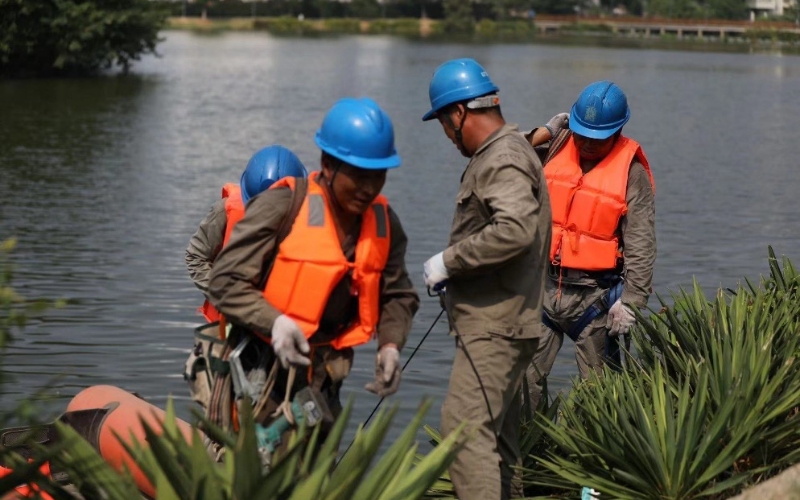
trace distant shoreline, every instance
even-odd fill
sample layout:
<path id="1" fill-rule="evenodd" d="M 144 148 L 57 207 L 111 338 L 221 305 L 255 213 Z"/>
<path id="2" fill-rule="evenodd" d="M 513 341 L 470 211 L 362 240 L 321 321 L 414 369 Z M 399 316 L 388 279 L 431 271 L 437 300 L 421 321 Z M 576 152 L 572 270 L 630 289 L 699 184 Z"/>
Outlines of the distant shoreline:
<path id="1" fill-rule="evenodd" d="M 523 19 L 500 21 L 483 20 L 476 23 L 474 35 L 456 36 L 444 34 L 442 20 L 425 18 L 376 19 L 366 20 L 346 18 L 306 19 L 290 17 L 236 17 L 226 18 L 172 17 L 168 19 L 166 30 L 186 30 L 201 33 L 213 33 L 231 31 L 264 31 L 283 36 L 318 36 L 352 34 L 395 35 L 432 41 L 491 42 L 527 42 L 653 48 L 677 48 L 690 50 L 731 51 L 754 50 L 759 51 L 780 49 L 792 53 L 800 53 L 800 28 L 790 23 L 698 20 L 645 20 L 637 18 L 600 18 L 588 19 L 571 16 L 537 16 L 533 22 Z"/>

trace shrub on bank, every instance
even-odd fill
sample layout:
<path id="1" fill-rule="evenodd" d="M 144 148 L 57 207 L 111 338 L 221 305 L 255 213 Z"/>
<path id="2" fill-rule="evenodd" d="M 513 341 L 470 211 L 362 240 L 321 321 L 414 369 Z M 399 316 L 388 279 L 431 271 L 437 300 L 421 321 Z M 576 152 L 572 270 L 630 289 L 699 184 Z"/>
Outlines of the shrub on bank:
<path id="1" fill-rule="evenodd" d="M 757 42 L 766 41 L 776 43 L 781 42 L 779 43 L 795 44 L 800 43 L 800 34 L 783 30 L 779 30 L 772 28 L 759 28 L 746 31 L 745 37 L 752 42 Z"/>
<path id="2" fill-rule="evenodd" d="M 483 38 L 493 38 L 509 40 L 521 40 L 533 38 L 535 34 L 535 28 L 534 24 L 526 20 L 494 21 L 490 19 L 482 19 L 476 26 L 475 32 L 478 37 Z"/>
<path id="3" fill-rule="evenodd" d="M 301 21 L 294 17 L 277 17 L 275 18 L 262 18 L 256 19 L 253 23 L 254 30 L 263 30 L 278 34 L 301 34 L 313 31 L 313 25 L 308 21 Z"/>
<path id="4" fill-rule="evenodd" d="M 380 19 L 369 22 L 368 33 L 373 34 L 389 34 L 403 36 L 420 36 L 420 23 L 418 19 Z"/>
<path id="5" fill-rule="evenodd" d="M 100 0 L 1 0 L 0 5 L 0 77 L 20 77 L 66 75 L 83 75 L 118 66 L 126 72 L 131 63 L 145 54 L 154 53 L 159 40 L 158 33 L 166 23 L 168 12 L 159 5 L 149 0 L 116 0 L 111 3 Z"/>
<path id="6" fill-rule="evenodd" d="M 575 492 L 581 486 L 589 486 L 602 493 L 602 498 L 680 500 L 699 499 L 726 499 L 750 485 L 764 481 L 800 461 L 800 414 L 800 370 L 796 362 L 800 351 L 800 275 L 787 258 L 780 263 L 770 248 L 770 274 L 755 285 L 748 281 L 729 291 L 719 290 L 710 301 L 696 284 L 691 291 L 674 294 L 672 306 L 661 300 L 662 310 L 640 321 L 632 336 L 637 357 L 627 354 L 625 372 L 608 371 L 576 384 L 565 400 L 558 421 L 539 420 L 541 428 L 557 447 L 535 459 L 549 473 L 529 477 L 529 484 Z"/>
<path id="7" fill-rule="evenodd" d="M 345 18 L 332 18 L 328 19 L 325 19 L 323 23 L 323 31 L 326 31 L 334 33 L 347 33 L 352 34 L 361 32 L 361 23 L 359 19 Z"/>
<path id="8" fill-rule="evenodd" d="M 576 22 L 571 24 L 566 24 L 561 27 L 561 30 L 566 33 L 575 34 L 585 34 L 596 33 L 609 34 L 613 33 L 613 28 L 606 24 L 597 24 Z"/>

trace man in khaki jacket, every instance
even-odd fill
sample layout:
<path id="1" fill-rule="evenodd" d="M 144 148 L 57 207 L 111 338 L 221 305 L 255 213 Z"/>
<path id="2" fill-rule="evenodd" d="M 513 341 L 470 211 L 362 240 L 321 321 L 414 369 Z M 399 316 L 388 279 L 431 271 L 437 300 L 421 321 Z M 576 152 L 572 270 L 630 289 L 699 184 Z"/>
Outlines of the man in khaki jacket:
<path id="1" fill-rule="evenodd" d="M 448 247 L 424 264 L 424 279 L 429 288 L 443 293 L 452 333 L 456 335 L 456 351 L 447 395 L 442 410 L 441 430 L 446 436 L 465 420 L 473 433 L 449 469 L 458 498 L 479 500 L 511 498 L 513 466 L 519 462 L 520 454 L 517 440 L 520 398 L 515 396 L 542 334 L 541 318 L 547 253 L 550 243 L 551 219 L 548 195 L 540 162 L 533 149 L 514 125 L 506 124 L 500 112 L 498 90 L 482 67 L 473 59 L 456 59 L 444 63 L 435 71 L 430 86 L 431 109 L 422 120 L 438 119 L 446 135 L 469 161 L 462 178 Z"/>
<path id="2" fill-rule="evenodd" d="M 302 191 L 300 182 L 287 177 L 249 201 L 244 217 L 236 224 L 228 245 L 224 247 L 214 264 L 208 289 L 211 301 L 233 326 L 233 332 L 252 339 L 266 350 L 267 371 L 280 362 L 274 391 L 263 391 L 268 400 L 258 421 L 269 423 L 274 416 L 268 410 L 283 401 L 290 380 L 294 380 L 290 395 L 309 385 L 322 393 L 335 416 L 340 411 L 339 390 L 352 365 L 353 347 L 377 339 L 375 379 L 364 388 L 382 397 L 395 393 L 400 385 L 399 353 L 406 340 L 420 300 L 405 270 L 406 236 L 399 219 L 381 193 L 389 170 L 400 166 L 400 158 L 395 150 L 393 125 L 388 115 L 370 98 L 342 98 L 331 107 L 314 139 L 321 150 L 321 170 L 311 174 L 295 208 L 295 193 Z M 288 375 L 290 367 L 301 368 L 296 379 Z M 371 245 L 370 252 L 356 252 L 365 244 Z M 283 226 L 290 230 L 281 236 Z M 228 345 L 237 341 L 228 337 Z"/>

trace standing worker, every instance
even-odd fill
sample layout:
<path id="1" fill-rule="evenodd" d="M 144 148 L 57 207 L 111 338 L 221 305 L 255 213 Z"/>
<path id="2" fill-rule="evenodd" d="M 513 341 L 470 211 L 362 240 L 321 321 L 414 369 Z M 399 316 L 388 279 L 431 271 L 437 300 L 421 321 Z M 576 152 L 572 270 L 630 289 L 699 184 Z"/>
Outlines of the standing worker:
<path id="1" fill-rule="evenodd" d="M 405 342 L 420 301 L 407 273 L 404 260 L 407 240 L 399 219 L 381 193 L 388 170 L 400 166 L 400 158 L 395 151 L 393 125 L 388 115 L 371 99 L 344 98 L 335 103 L 326 115 L 314 140 L 321 150 L 321 171 L 312 173 L 308 180 L 285 178 L 254 199 L 213 266 L 208 291 L 212 302 L 234 327 L 228 339 L 231 348 L 239 339 L 249 338 L 268 352 L 266 363 L 278 373 L 274 389 L 261 392 L 267 398 L 256 405 L 265 410 L 255 417 L 263 424 L 274 409 L 304 386 L 320 391 L 335 416 L 341 408 L 339 390 L 352 365 L 353 347 L 377 338 L 376 379 L 365 388 L 383 397 L 395 393 L 400 383 L 399 353 Z M 292 386 L 288 368 L 301 368 Z"/>
<path id="2" fill-rule="evenodd" d="M 520 397 L 515 397 L 542 333 L 541 320 L 545 269 L 550 242 L 551 220 L 548 196 L 540 161 L 516 125 L 506 124 L 501 113 L 497 88 L 485 70 L 474 59 L 456 59 L 445 62 L 434 71 L 429 90 L 431 108 L 422 120 L 438 119 L 446 135 L 469 161 L 460 184 L 448 247 L 424 263 L 424 280 L 429 289 L 444 290 L 444 303 L 449 317 L 451 332 L 456 335 L 456 350 L 447 394 L 442 409 L 441 430 L 446 436 L 465 420 L 475 432 L 449 468 L 457 496 L 463 500 L 505 499 L 520 493 L 518 484 L 512 487 L 513 466 L 520 462 L 518 440 Z"/>
<path id="3" fill-rule="evenodd" d="M 211 209 L 192 237 L 186 250 L 186 263 L 190 276 L 196 287 L 206 295 L 212 267 L 217 256 L 230 237 L 233 227 L 244 216 L 245 206 L 250 199 L 268 188 L 276 181 L 286 176 L 307 177 L 307 171 L 297 156 L 290 150 L 280 145 L 273 145 L 261 149 L 252 156 L 241 176 L 239 184 L 227 183 L 222 187 L 222 198 L 212 205 Z M 209 323 L 219 320 L 219 314 L 206 298 L 199 310 Z"/>
<path id="4" fill-rule="evenodd" d="M 552 207 L 553 223 L 544 309 L 545 338 L 541 339 L 533 361 L 527 372 L 532 408 L 537 408 L 542 392 L 542 382 L 549 375 L 566 333 L 575 343 L 577 361 L 581 377 L 586 378 L 592 370 L 600 373 L 604 365 L 620 366 L 618 336 L 626 334 L 635 322 L 634 308 L 645 308 L 651 289 L 656 250 L 654 183 L 648 161 L 640 145 L 621 133 L 631 115 L 625 94 L 615 83 L 599 81 L 586 86 L 572 107 L 569 116 L 569 128 L 557 133 L 548 147 L 540 150 L 546 160 L 544 170 Z"/>

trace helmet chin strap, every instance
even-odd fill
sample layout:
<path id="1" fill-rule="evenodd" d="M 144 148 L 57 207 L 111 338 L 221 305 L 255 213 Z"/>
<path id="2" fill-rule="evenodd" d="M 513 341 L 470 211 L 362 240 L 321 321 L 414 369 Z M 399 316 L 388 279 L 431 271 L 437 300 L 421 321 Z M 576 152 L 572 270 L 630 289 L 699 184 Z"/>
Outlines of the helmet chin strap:
<path id="1" fill-rule="evenodd" d="M 340 162 L 336 161 L 333 167 L 333 173 L 330 179 L 325 178 L 324 172 L 320 172 L 320 178 L 324 179 L 332 200 L 336 207 L 340 211 L 344 211 L 343 207 L 337 199 L 333 185 L 335 178 L 339 171 L 341 166 Z"/>
<path id="2" fill-rule="evenodd" d="M 463 137 L 462 132 L 463 126 L 467 115 L 466 106 L 463 113 L 458 127 L 456 127 L 451 118 L 450 114 L 445 114 L 444 118 L 450 128 L 451 127 L 453 130 L 455 135 L 456 143 L 460 150 L 466 151 L 465 145 L 463 143 Z"/>

